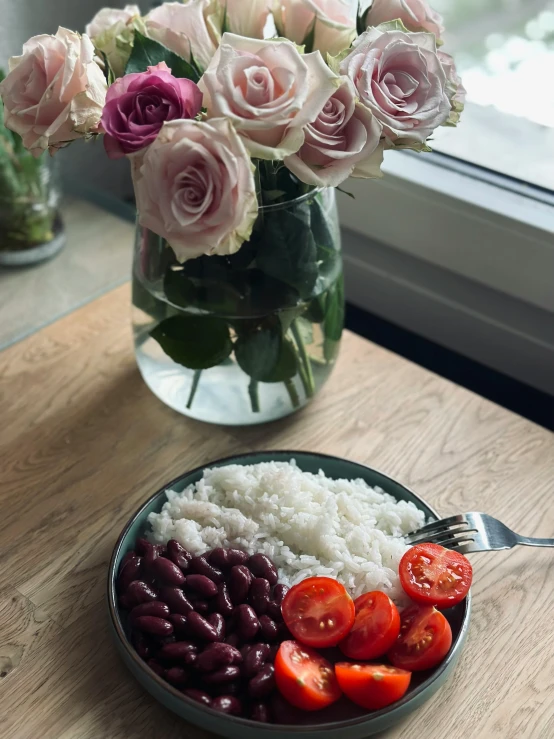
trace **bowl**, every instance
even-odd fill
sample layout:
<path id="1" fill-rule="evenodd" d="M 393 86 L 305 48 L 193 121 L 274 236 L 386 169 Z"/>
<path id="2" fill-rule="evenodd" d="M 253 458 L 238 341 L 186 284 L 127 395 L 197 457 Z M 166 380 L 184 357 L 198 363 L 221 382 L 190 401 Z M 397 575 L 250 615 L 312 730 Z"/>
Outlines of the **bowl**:
<path id="1" fill-rule="evenodd" d="M 399 500 L 411 501 L 431 519 L 438 518 L 436 512 L 413 492 L 387 476 L 369 467 L 340 458 L 307 452 L 257 452 L 226 458 L 189 471 L 163 486 L 136 511 L 123 530 L 115 546 L 110 563 L 107 593 L 110 621 L 116 646 L 131 673 L 154 698 L 187 721 L 219 735 L 233 739 L 285 739 L 293 735 L 303 739 L 361 739 L 388 728 L 422 705 L 445 683 L 459 659 L 468 631 L 471 603 L 471 594 L 458 605 L 444 612 L 451 626 L 453 637 L 452 647 L 443 662 L 432 670 L 413 674 L 409 690 L 401 700 L 384 709 L 370 712 L 356 706 L 344 698 L 323 711 L 315 713 L 293 712 L 294 723 L 265 724 L 242 718 L 230 716 L 201 705 L 185 696 L 158 676 L 138 656 L 128 638 L 118 611 L 115 584 L 120 561 L 127 552 L 133 549 L 135 540 L 147 530 L 147 518 L 150 512 L 159 512 L 166 500 L 165 492 L 169 489 L 180 491 L 190 484 L 200 480 L 206 468 L 231 464 L 255 464 L 263 462 L 295 460 L 301 471 L 316 473 L 321 469 L 329 478 L 364 479 L 371 486 L 378 486 Z"/>

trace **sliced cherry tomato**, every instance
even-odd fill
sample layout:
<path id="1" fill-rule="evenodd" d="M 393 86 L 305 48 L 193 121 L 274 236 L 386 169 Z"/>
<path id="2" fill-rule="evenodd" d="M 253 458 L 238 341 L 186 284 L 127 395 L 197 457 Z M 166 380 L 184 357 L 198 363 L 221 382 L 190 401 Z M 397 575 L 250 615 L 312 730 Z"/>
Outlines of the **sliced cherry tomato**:
<path id="1" fill-rule="evenodd" d="M 338 700 L 342 694 L 332 665 L 315 651 L 294 641 L 286 641 L 281 644 L 275 660 L 275 677 L 277 686 L 282 695 L 295 707 L 308 711 L 314 711 L 322 709 Z"/>
<path id="2" fill-rule="evenodd" d="M 372 591 L 357 598 L 354 602 L 356 616 L 354 624 L 348 636 L 338 646 L 348 658 L 359 660 L 371 660 L 386 654 L 393 645 L 399 633 L 400 627 L 400 617 L 397 607 L 387 595 L 380 591 Z"/>
<path id="3" fill-rule="evenodd" d="M 347 697 L 359 706 L 371 710 L 377 710 L 385 707 L 402 698 L 408 689 L 411 677 L 411 672 L 401 669 L 384 665 L 368 664 L 336 663 L 335 668 L 336 676 L 340 687 Z"/>
<path id="4" fill-rule="evenodd" d="M 414 546 L 405 553 L 400 562 L 399 569 L 400 581 L 404 590 L 413 601 L 426 605 L 434 605 L 439 608 L 446 608 L 461 602 L 468 592 L 472 581 L 472 565 L 464 555 L 435 544 L 425 543 Z"/>
<path id="5" fill-rule="evenodd" d="M 412 671 L 424 670 L 432 668 L 442 661 L 450 649 L 452 642 L 452 634 L 450 626 L 444 615 L 431 606 L 421 606 L 413 605 L 401 613 L 401 626 L 399 635 L 388 655 L 390 662 L 396 667 Z"/>
<path id="6" fill-rule="evenodd" d="M 327 647 L 336 646 L 349 632 L 355 620 L 355 609 L 353 601 L 342 584 L 333 579 L 325 577 L 311 577 L 292 587 L 285 597 L 282 604 L 282 614 L 287 627 L 295 638 L 303 644 L 313 647 Z"/>

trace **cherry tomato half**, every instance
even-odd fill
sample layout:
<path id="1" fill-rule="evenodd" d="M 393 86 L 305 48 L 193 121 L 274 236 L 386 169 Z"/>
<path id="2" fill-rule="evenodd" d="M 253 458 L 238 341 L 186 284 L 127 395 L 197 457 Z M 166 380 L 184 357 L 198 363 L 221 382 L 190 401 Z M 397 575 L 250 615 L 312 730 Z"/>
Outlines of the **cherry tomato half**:
<path id="1" fill-rule="evenodd" d="M 415 602 L 426 605 L 434 605 L 439 608 L 446 608 L 461 602 L 468 592 L 472 581 L 472 567 L 468 559 L 462 554 L 431 543 L 425 543 L 414 546 L 405 553 L 400 562 L 399 569 L 400 582 L 407 595 Z"/>
<path id="2" fill-rule="evenodd" d="M 315 651 L 294 641 L 286 641 L 281 644 L 275 660 L 275 677 L 277 686 L 282 695 L 295 707 L 308 711 L 314 711 L 322 709 L 338 700 L 342 694 L 332 665 Z"/>
<path id="3" fill-rule="evenodd" d="M 399 636 L 388 654 L 388 658 L 395 667 L 411 671 L 416 671 L 429 669 L 441 662 L 448 652 L 452 643 L 452 634 L 450 626 L 444 615 L 431 606 L 421 606 L 413 605 L 401 613 L 401 624 Z"/>
<path id="4" fill-rule="evenodd" d="M 354 624 L 349 634 L 338 646 L 347 657 L 357 660 L 371 660 L 386 654 L 393 645 L 399 633 L 400 627 L 400 616 L 397 607 L 386 594 L 380 591 L 372 591 L 357 598 L 354 602 L 356 616 Z"/>
<path id="5" fill-rule="evenodd" d="M 347 697 L 359 706 L 371 710 L 377 710 L 385 707 L 402 698 L 408 689 L 411 677 L 411 672 L 387 665 L 346 663 L 336 663 L 335 668 L 336 676 L 340 687 Z"/>
<path id="6" fill-rule="evenodd" d="M 333 579 L 325 577 L 310 577 L 292 587 L 285 597 L 282 604 L 282 613 L 285 623 L 295 639 L 303 644 L 313 647 L 327 647 L 336 646 L 349 632 L 355 620 L 355 609 L 353 601 L 342 584 Z"/>

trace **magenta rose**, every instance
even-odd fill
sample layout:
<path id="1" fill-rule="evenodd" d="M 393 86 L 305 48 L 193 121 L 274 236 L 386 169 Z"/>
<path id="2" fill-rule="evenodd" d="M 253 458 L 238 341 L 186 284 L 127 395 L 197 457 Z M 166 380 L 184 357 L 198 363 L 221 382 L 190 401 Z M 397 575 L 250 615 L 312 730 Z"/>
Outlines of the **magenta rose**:
<path id="1" fill-rule="evenodd" d="M 100 125 L 105 133 L 104 144 L 109 157 L 115 159 L 134 153 L 148 146 L 154 141 L 165 122 L 178 119 L 191 119 L 196 117 L 202 106 L 202 94 L 196 84 L 190 80 L 174 77 L 164 61 L 153 67 L 148 67 L 146 72 L 129 74 L 117 80 L 109 87 Z"/>

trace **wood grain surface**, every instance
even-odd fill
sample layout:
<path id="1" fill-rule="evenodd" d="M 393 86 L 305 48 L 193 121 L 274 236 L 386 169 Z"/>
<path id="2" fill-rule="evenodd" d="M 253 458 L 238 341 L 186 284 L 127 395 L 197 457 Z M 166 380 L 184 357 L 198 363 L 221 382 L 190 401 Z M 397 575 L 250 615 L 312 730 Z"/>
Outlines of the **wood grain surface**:
<path id="1" fill-rule="evenodd" d="M 165 407 L 146 388 L 134 364 L 129 323 L 129 288 L 125 285 L 0 353 L 0 499 L 2 514 L 0 535 L 0 736 L 4 739 L 207 739 L 208 734 L 171 715 L 146 694 L 123 667 L 110 641 L 104 595 L 109 557 L 117 536 L 131 513 L 161 484 L 194 466 L 227 455 L 253 449 L 306 449 L 342 456 L 377 467 L 417 491 L 443 514 L 474 510 L 488 511 L 522 534 L 554 537 L 554 436 L 549 432 L 348 332 L 332 380 L 312 405 L 289 419 L 252 429 L 224 429 L 188 420 Z M 552 739 L 554 732 L 554 550 L 521 548 L 506 552 L 471 555 L 475 570 L 474 611 L 467 646 L 453 678 L 428 704 L 382 737 L 389 739 Z"/>

